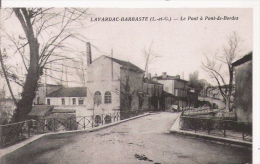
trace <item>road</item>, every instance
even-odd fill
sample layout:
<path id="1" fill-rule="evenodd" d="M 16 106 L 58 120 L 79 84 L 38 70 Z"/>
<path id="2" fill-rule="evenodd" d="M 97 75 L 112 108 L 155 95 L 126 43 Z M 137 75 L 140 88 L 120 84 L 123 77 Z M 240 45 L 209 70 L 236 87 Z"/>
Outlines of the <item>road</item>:
<path id="1" fill-rule="evenodd" d="M 108 164 L 139 163 L 175 163 L 179 164 L 206 163 L 252 163 L 252 150 L 242 147 L 228 145 L 185 136 L 170 134 L 168 131 L 177 117 L 177 114 L 173 113 L 158 113 L 133 120 L 95 132 L 87 133 L 72 133 L 53 135 L 43 137 L 17 150 L 12 153 L 5 156 L 0 159 L 0 163 L 6 164 L 13 163 L 28 164 L 32 163 L 65 164 L 100 164 L 104 163 Z"/>
<path id="2" fill-rule="evenodd" d="M 218 109 L 222 109 L 225 108 L 225 103 L 223 101 L 216 99 L 215 99 L 208 97 L 199 97 L 197 98 L 201 101 L 208 101 L 212 103 L 216 103 L 214 104 L 218 105 Z"/>

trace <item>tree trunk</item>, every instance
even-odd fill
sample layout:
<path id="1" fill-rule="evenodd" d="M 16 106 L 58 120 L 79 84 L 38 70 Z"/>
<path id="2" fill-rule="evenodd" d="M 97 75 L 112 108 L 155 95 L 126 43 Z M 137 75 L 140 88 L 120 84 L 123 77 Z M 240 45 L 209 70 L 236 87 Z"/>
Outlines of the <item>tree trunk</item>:
<path id="1" fill-rule="evenodd" d="M 15 111 L 14 116 L 14 120 L 15 122 L 20 121 L 22 121 L 26 119 L 28 115 L 32 108 L 33 99 L 35 98 L 38 81 L 42 71 L 38 64 L 39 60 L 39 45 L 37 39 L 32 36 L 34 35 L 29 35 L 30 56 L 30 65 L 28 71 L 28 75 L 27 73 L 26 79 L 21 96 L 21 100 L 18 101 L 16 110 Z"/>
<path id="2" fill-rule="evenodd" d="M 230 104 L 230 98 L 232 93 L 233 87 L 233 69 L 232 65 L 229 65 L 229 74 L 230 76 L 228 88 L 228 94 L 227 98 L 228 98 L 227 110 L 230 111 L 230 107 L 231 109 Z"/>

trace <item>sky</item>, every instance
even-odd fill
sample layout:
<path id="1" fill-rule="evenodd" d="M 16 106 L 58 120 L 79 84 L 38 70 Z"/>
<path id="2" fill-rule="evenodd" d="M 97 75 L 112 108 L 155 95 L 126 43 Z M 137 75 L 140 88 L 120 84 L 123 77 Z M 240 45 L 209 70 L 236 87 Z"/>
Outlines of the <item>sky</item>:
<path id="1" fill-rule="evenodd" d="M 66 7 L 74 6 L 75 7 L 89 7 L 92 14 L 85 23 L 88 27 L 81 30 L 81 32 L 93 46 L 92 49 L 93 60 L 102 55 L 110 55 L 111 49 L 113 49 L 113 57 L 131 62 L 144 70 L 144 58 L 142 54 L 144 47 L 148 48 L 152 43 L 152 50 L 161 57 L 149 65 L 149 71 L 153 76 L 156 72 L 159 76 L 163 71 L 170 75 L 184 75 L 184 79 L 188 80 L 189 73 L 199 70 L 199 78 L 205 79 L 214 84 L 214 81 L 210 81 L 205 73 L 201 68 L 201 62 L 205 59 L 203 54 L 209 54 L 212 52 L 221 52 L 223 45 L 227 45 L 227 37 L 235 30 L 243 40 L 243 47 L 242 56 L 250 51 L 254 50 L 253 57 L 254 95 L 253 99 L 254 111 L 254 122 L 259 126 L 259 58 L 259 2 L 247 0 L 241 1 L 236 0 L 210 1 L 180 1 L 176 2 L 172 1 L 156 3 L 151 1 L 149 2 L 126 3 L 118 1 L 114 2 L 109 1 L 105 2 L 97 1 L 63 1 L 59 0 L 55 1 L 38 1 L 26 0 L 22 1 L 8 0 L 2 0 L 2 6 L 17 7 L 23 6 Z M 91 17 L 154 17 L 158 18 L 163 17 L 171 18 L 173 21 L 141 22 L 90 22 Z M 198 17 L 198 19 L 208 16 L 219 16 L 238 17 L 238 20 L 192 20 L 180 21 L 181 17 Z M 258 150 L 258 155 L 253 154 L 254 160 L 259 154 L 259 142 L 255 141 L 253 146 L 254 150 Z M 21 30 L 15 21 L 10 23 L 9 27 L 17 30 Z M 84 52 L 86 48 L 84 43 L 78 42 L 78 48 Z M 259 138 L 259 131 L 254 131 L 254 137 Z M 3 79 L 0 79 L 0 89 L 3 84 Z M 255 129 L 260 129 L 256 126 Z"/>
<path id="2" fill-rule="evenodd" d="M 104 54 L 108 56 L 113 48 L 113 57 L 128 61 L 144 69 L 145 61 L 142 50 L 149 48 L 152 43 L 152 51 L 160 57 L 149 65 L 149 72 L 153 75 L 155 74 L 160 75 L 165 72 L 170 75 L 184 75 L 184 79 L 188 80 L 189 74 L 198 70 L 200 78 L 209 78 L 201 68 L 201 62 L 205 60 L 204 54 L 209 55 L 213 52 L 217 52 L 222 53 L 223 45 L 227 45 L 228 38 L 235 30 L 243 40 L 242 44 L 243 48 L 241 55 L 242 56 L 253 50 L 253 9 L 228 8 L 224 9 L 219 8 L 215 9 L 211 8 L 205 9 L 169 9 L 165 8 L 157 9 L 100 9 L 90 9 L 90 12 L 93 13 L 92 19 L 99 17 L 146 17 L 165 18 L 172 19 L 172 21 L 140 22 L 136 21 L 128 22 L 91 22 L 91 20 L 85 21 L 90 27 L 83 30 L 85 35 L 89 40 L 98 50 L 93 49 L 93 57 L 94 59 Z M 205 20 L 206 16 L 211 17 L 222 17 L 226 16 L 231 17 L 237 17 L 239 20 Z M 198 18 L 198 20 L 186 20 L 190 17 Z M 187 19 L 181 22 L 181 17 Z M 204 20 L 200 20 L 201 16 Z"/>
<path id="3" fill-rule="evenodd" d="M 243 49 L 240 54 L 241 57 L 249 52 L 253 50 L 253 10 L 249 8 L 89 8 L 89 17 L 82 22 L 86 27 L 79 30 L 80 34 L 87 38 L 87 41 L 91 43 L 92 47 L 92 59 L 94 60 L 102 55 L 111 55 L 111 50 L 113 50 L 113 57 L 122 60 L 128 61 L 145 70 L 145 59 L 143 50 L 148 50 L 151 46 L 151 50 L 159 57 L 149 63 L 149 72 L 153 77 L 156 73 L 158 76 L 165 72 L 170 76 L 180 75 L 182 79 L 189 80 L 189 74 L 195 71 L 199 71 L 199 79 L 205 79 L 212 84 L 216 85 L 215 81 L 209 78 L 208 74 L 201 69 L 201 62 L 205 61 L 205 55 L 210 55 L 215 52 L 222 53 L 223 46 L 227 44 L 228 38 L 235 30 L 244 42 L 240 42 Z M 6 29 L 11 30 L 18 35 L 23 31 L 17 19 L 14 15 L 6 21 L 2 21 Z M 99 18 L 120 18 L 132 17 L 136 18 L 141 17 L 146 17 L 147 21 L 93 21 Z M 74 43 L 80 51 L 85 51 L 86 47 L 85 42 L 77 41 Z M 236 20 L 209 20 L 209 17 L 231 17 L 235 16 Z M 21 65 L 22 61 L 16 55 L 9 61 L 17 65 Z M 149 21 L 153 17 L 156 19 L 164 18 L 164 20 L 158 21 Z M 69 82 L 69 86 L 74 86 L 79 84 Z M 2 10 L 4 16 L 8 15 Z M 68 78 L 75 79 L 75 76 Z M 26 71 L 19 71 L 23 73 Z"/>

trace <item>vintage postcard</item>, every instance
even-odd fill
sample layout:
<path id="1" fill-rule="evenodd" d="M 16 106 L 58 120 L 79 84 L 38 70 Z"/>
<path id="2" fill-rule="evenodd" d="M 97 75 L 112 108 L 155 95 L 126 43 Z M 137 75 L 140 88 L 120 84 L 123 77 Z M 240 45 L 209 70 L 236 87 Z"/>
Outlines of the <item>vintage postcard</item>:
<path id="1" fill-rule="evenodd" d="M 259 100 L 259 20 L 259 1 L 235 1 L 211 2 L 195 1 L 191 2 L 171 1 L 130 2 L 92 1 L 59 1 L 33 2 L 29 0 L 22 3 L 17 1 L 5 1 L 1 3 L 0 30 L 0 63 L 0 163 L 6 164 L 13 163 L 142 163 L 164 164 L 169 163 L 260 163 L 259 155 L 260 147 L 259 138 Z"/>

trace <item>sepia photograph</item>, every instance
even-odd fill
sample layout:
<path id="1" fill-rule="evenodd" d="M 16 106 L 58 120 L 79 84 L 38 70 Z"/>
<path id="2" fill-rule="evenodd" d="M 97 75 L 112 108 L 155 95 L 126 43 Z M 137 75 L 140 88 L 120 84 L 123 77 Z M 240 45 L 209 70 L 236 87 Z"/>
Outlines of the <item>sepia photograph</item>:
<path id="1" fill-rule="evenodd" d="M 164 0 L 164 5 L 152 6 L 147 2 L 142 6 L 133 7 L 132 2 L 127 5 L 101 5 L 102 7 L 87 4 L 62 6 L 48 5 L 11 6 L 2 4 L 0 11 L 0 154 L 0 164 L 56 163 L 79 164 L 128 164 L 149 163 L 153 164 L 230 163 L 258 163 L 260 147 L 257 137 L 259 121 L 255 119 L 259 105 L 255 98 L 259 96 L 259 70 L 255 66 L 259 64 L 259 28 L 256 34 L 256 14 L 260 13 L 252 5 L 260 5 L 257 1 L 245 5 L 202 7 L 184 7 Z"/>

